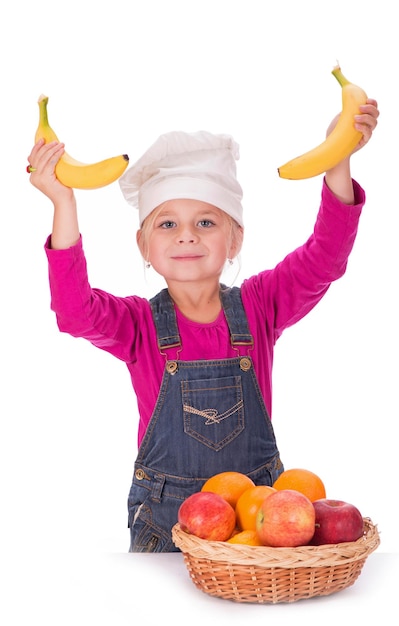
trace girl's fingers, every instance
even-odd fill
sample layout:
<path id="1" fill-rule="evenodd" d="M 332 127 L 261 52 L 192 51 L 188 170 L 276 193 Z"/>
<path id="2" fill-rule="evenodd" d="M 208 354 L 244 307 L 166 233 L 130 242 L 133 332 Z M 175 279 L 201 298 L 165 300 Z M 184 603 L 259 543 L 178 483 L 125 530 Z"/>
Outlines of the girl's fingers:
<path id="1" fill-rule="evenodd" d="M 364 136 L 370 137 L 372 133 L 375 129 L 377 125 L 377 120 L 372 117 L 363 116 L 359 118 L 355 118 L 355 123 L 354 125 L 357 130 L 363 133 Z"/>
<path id="2" fill-rule="evenodd" d="M 369 99 L 366 104 L 359 107 L 360 111 L 360 115 L 355 117 L 358 118 L 364 119 L 364 122 L 368 124 L 372 123 L 375 127 L 380 113 L 377 106 L 377 101 Z"/>
<path id="3" fill-rule="evenodd" d="M 49 165 L 51 165 L 53 169 L 64 152 L 64 144 L 56 141 L 45 144 L 43 140 L 39 140 L 33 148 L 28 158 L 28 161 L 33 168 L 41 171 Z"/>
<path id="4" fill-rule="evenodd" d="M 366 107 L 369 105 L 370 105 L 375 109 L 376 109 L 378 114 L 379 114 L 378 109 L 378 104 L 376 100 L 371 98 L 368 98 L 365 105 L 361 105 L 361 109 L 363 106 Z"/>

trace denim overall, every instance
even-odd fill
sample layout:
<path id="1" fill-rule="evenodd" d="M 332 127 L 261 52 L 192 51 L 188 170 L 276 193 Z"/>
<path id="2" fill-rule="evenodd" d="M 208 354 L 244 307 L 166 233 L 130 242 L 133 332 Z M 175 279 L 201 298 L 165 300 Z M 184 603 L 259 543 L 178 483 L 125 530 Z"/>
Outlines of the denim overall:
<path id="1" fill-rule="evenodd" d="M 131 539 L 130 552 L 169 552 L 178 551 L 171 538 L 171 529 L 177 521 L 179 508 L 184 499 L 201 488 L 207 478 L 222 471 L 237 471 L 248 475 L 257 484 L 271 485 L 283 470 L 271 422 L 262 398 L 249 353 L 253 345 L 241 299 L 240 289 L 221 287 L 221 299 L 230 332 L 231 342 L 237 351 L 237 357 L 215 360 L 179 361 L 178 356 L 181 345 L 173 303 L 166 288 L 150 301 L 157 332 L 159 350 L 165 355 L 166 364 L 158 399 L 145 435 L 140 446 L 134 469 L 133 480 L 128 499 L 129 524 Z"/>

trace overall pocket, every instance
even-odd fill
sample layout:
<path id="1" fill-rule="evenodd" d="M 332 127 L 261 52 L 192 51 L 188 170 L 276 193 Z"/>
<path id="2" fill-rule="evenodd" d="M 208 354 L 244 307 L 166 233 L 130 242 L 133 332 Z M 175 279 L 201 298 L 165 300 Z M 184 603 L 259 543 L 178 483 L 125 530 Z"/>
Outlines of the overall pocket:
<path id="1" fill-rule="evenodd" d="M 240 376 L 229 376 L 224 378 L 198 379 L 181 382 L 183 409 L 184 432 L 208 447 L 216 451 L 220 450 L 241 433 L 244 429 L 244 414 L 242 384 Z"/>

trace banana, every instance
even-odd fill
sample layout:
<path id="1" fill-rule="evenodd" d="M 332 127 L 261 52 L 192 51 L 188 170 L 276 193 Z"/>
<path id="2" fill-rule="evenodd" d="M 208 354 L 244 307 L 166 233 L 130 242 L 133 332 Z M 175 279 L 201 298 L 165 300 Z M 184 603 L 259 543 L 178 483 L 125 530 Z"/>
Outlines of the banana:
<path id="1" fill-rule="evenodd" d="M 113 182 L 119 178 L 125 170 L 129 162 L 129 158 L 126 154 L 113 157 L 91 164 L 86 164 L 76 160 L 65 152 L 57 164 L 55 170 L 56 175 L 60 182 L 69 187 L 80 189 L 94 189 L 105 186 Z M 41 94 L 38 100 L 39 110 L 39 124 L 35 136 L 35 143 L 42 137 L 47 144 L 52 141 L 59 141 L 56 134 L 49 124 L 47 111 L 48 97 Z"/>
<path id="2" fill-rule="evenodd" d="M 277 169 L 280 178 L 295 180 L 310 178 L 326 172 L 352 153 L 362 137 L 362 133 L 354 129 L 354 115 L 359 114 L 359 106 L 366 103 L 367 96 L 364 90 L 349 81 L 343 76 L 340 66 L 338 65 L 333 68 L 332 73 L 338 81 L 342 88 L 342 110 L 337 123 L 333 130 L 322 143 L 311 150 L 289 161 Z"/>

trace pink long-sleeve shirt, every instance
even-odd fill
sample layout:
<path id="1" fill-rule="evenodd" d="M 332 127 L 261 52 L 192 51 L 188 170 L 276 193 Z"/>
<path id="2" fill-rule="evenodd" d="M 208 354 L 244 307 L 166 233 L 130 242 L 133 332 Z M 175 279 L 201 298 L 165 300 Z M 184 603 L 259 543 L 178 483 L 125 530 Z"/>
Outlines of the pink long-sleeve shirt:
<path id="1" fill-rule="evenodd" d="M 365 193 L 354 180 L 355 204 L 348 206 L 340 202 L 323 182 L 320 207 L 313 233 L 306 243 L 289 254 L 273 269 L 263 271 L 243 281 L 241 288 L 243 304 L 247 315 L 249 328 L 254 338 L 254 348 L 251 353 L 261 392 L 270 417 L 272 413 L 272 370 L 274 345 L 284 330 L 305 316 L 321 299 L 332 282 L 344 274 L 357 231 L 360 214 L 365 201 Z M 165 365 L 165 357 L 161 355 L 157 346 L 156 333 L 148 300 L 138 296 L 119 297 L 90 286 L 81 237 L 77 244 L 65 250 L 52 250 L 50 237 L 45 247 L 48 260 L 51 297 L 51 308 L 55 312 L 59 329 L 76 337 L 82 337 L 126 363 L 137 398 L 139 414 L 138 441 L 139 446 L 144 435 L 156 403 Z M 214 359 L 234 357 L 236 353 L 231 347 L 228 329 L 223 310 L 213 323 L 200 324 L 187 319 L 177 310 L 177 319 L 183 347 L 179 355 L 181 360 Z"/>

